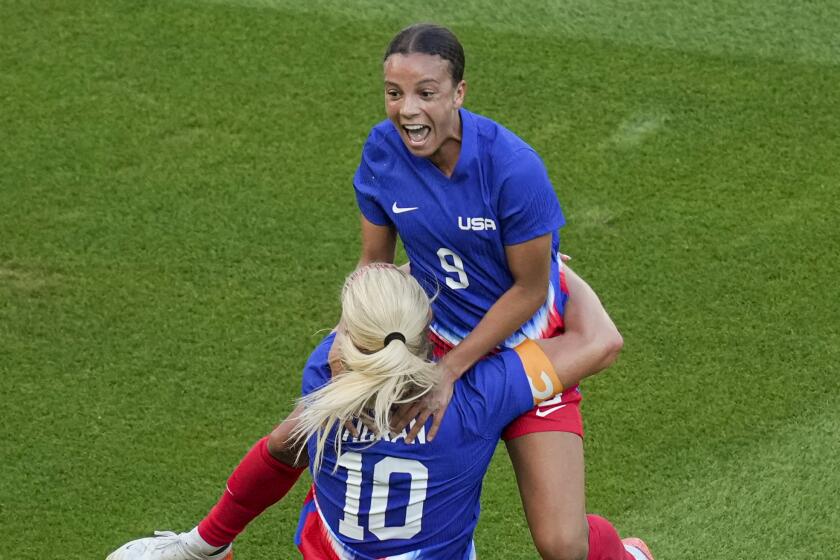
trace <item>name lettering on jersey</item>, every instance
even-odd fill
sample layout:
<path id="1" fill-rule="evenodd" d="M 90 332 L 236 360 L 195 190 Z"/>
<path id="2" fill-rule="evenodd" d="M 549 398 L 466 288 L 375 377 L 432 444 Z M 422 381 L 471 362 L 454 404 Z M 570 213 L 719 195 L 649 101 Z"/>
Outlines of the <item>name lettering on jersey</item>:
<path id="1" fill-rule="evenodd" d="M 468 231 L 498 230 L 494 220 L 488 218 L 478 217 L 466 217 L 458 216 L 458 223 L 459 229 Z"/>
<path id="2" fill-rule="evenodd" d="M 549 359 L 536 342 L 528 339 L 515 348 L 525 370 L 535 405 L 539 404 L 562 392 L 563 387 Z"/>
<path id="3" fill-rule="evenodd" d="M 343 432 L 342 440 L 345 442 L 360 443 L 373 443 L 380 441 L 395 443 L 402 439 L 404 443 L 406 437 L 415 424 L 416 420 L 410 421 L 409 425 L 399 433 L 392 435 L 389 431 L 381 435 L 377 435 L 368 429 L 368 428 L 360 419 L 354 419 L 354 426 L 359 435 L 354 437 L 346 428 Z M 425 425 L 421 428 L 412 444 L 426 444 L 426 436 Z"/>

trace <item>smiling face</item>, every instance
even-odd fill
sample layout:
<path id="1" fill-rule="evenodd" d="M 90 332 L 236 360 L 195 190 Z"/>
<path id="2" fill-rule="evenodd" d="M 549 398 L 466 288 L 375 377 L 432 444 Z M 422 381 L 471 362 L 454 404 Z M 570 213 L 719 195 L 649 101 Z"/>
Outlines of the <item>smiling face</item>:
<path id="1" fill-rule="evenodd" d="M 397 129 L 405 145 L 414 156 L 429 158 L 445 175 L 451 175 L 460 153 L 461 129 L 459 110 L 463 104 L 466 88 L 464 80 L 454 84 L 449 62 L 440 56 L 419 53 L 405 54 L 396 53 L 389 56 L 384 62 L 385 99 L 386 113 Z"/>

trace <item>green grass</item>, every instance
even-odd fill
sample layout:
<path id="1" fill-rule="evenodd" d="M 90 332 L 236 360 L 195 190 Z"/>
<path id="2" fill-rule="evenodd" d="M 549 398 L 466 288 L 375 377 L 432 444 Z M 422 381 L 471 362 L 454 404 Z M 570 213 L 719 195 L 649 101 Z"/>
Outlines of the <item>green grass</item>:
<path id="1" fill-rule="evenodd" d="M 290 409 L 306 354 L 336 318 L 338 287 L 358 256 L 357 212 L 350 183 L 367 130 L 382 117 L 379 58 L 393 32 L 415 19 L 451 24 L 467 48 L 468 107 L 502 122 L 539 150 L 569 218 L 562 240 L 578 271 L 597 288 L 626 338 L 620 364 L 584 385 L 589 509 L 610 517 L 621 533 L 645 536 L 659 559 L 834 559 L 840 540 L 840 370 L 839 206 L 840 155 L 840 11 L 833 2 L 616 2 L 453 3 L 389 4 L 327 1 L 158 2 L 0 1 L 0 338 L 0 524 L 5 529 L 4 558 L 102 558 L 121 542 L 159 528 L 189 529 L 209 509 L 242 453 Z M 488 476 L 477 540 L 481 558 L 535 559 L 510 468 L 502 449 Z M 291 541 L 304 483 L 290 497 L 253 524 L 238 542 L 239 558 L 295 558 Z"/>

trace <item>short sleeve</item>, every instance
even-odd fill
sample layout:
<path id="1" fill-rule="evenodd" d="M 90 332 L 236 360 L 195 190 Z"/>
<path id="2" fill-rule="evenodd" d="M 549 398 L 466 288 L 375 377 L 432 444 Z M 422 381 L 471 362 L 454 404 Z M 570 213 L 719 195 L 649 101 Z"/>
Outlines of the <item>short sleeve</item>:
<path id="1" fill-rule="evenodd" d="M 500 354 L 486 358 L 477 363 L 456 385 L 456 392 L 462 393 L 458 403 L 462 410 L 464 428 L 487 439 L 497 439 L 505 426 L 522 414 L 533 407 L 533 401 L 523 365 L 514 351 L 505 351 Z"/>
<path id="2" fill-rule="evenodd" d="M 377 172 L 377 167 L 389 156 L 380 144 L 377 132 L 374 128 L 368 137 L 362 150 L 361 160 L 354 176 L 353 182 L 358 206 L 361 212 L 367 220 L 374 224 L 382 226 L 392 226 L 392 221 L 386 211 L 378 201 L 377 194 L 380 188 Z"/>
<path id="3" fill-rule="evenodd" d="M 306 396 L 320 388 L 330 381 L 331 377 L 331 373 L 329 365 L 329 352 L 335 339 L 335 333 L 333 332 L 320 342 L 310 355 L 304 367 L 302 378 L 302 396 Z"/>
<path id="4" fill-rule="evenodd" d="M 507 246 L 522 243 L 549 233 L 555 232 L 564 225 L 565 221 L 560 205 L 542 161 L 532 149 L 522 149 L 517 151 L 511 161 L 506 165 L 507 171 L 503 179 L 499 202 L 499 215 L 501 216 L 503 244 Z"/>
<path id="5" fill-rule="evenodd" d="M 462 411 L 466 428 L 486 438 L 495 439 L 509 423 L 538 404 L 560 393 L 563 389 L 551 361 L 535 341 L 528 339 L 515 348 L 482 360 L 462 378 L 464 382 L 461 387 L 463 404 Z"/>

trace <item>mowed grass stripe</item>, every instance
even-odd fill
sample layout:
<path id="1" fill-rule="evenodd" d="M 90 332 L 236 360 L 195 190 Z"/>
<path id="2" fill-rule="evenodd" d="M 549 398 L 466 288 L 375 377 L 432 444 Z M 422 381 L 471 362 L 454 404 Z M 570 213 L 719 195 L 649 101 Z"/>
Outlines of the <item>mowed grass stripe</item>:
<path id="1" fill-rule="evenodd" d="M 206 4 L 144 5 L 102 2 L 42 4 L 37 25 L 3 29 L 5 98 L 13 109 L 0 118 L 10 139 L 1 154 L 0 240 L 0 368 L 10 424 L 4 431 L 3 510 L 15 512 L 13 553 L 22 558 L 41 558 L 52 550 L 40 536 L 47 525 L 61 536 L 68 557 L 88 558 L 154 528 L 188 528 L 213 503 L 227 473 L 250 444 L 284 413 L 297 390 L 299 369 L 319 330 L 336 319 L 338 284 L 355 262 L 358 244 L 355 204 L 349 186 L 365 131 L 381 117 L 379 55 L 396 27 L 390 19 L 350 22 L 337 16 Z M 629 48 L 619 41 L 560 39 L 475 25 L 456 28 L 469 51 L 470 108 L 500 120 L 535 146 L 546 160 L 570 221 L 562 236 L 576 266 L 597 287 L 625 333 L 627 347 L 619 366 L 586 385 L 586 409 L 590 507 L 613 518 L 621 531 L 643 534 L 674 558 L 686 543 L 702 542 L 709 557 L 752 548 L 753 533 L 720 504 L 727 494 L 709 485 L 708 507 L 692 514 L 733 520 L 733 537 L 716 545 L 701 527 L 683 523 L 684 536 L 665 528 L 682 504 L 669 498 L 701 490 L 685 482 L 706 477 L 707 458 L 758 454 L 802 414 L 819 414 L 837 388 L 838 317 L 833 305 L 837 251 L 833 202 L 839 178 L 836 166 L 838 115 L 830 95 L 839 77 L 833 68 L 750 57 L 706 56 L 667 49 Z M 478 542 L 483 557 L 534 558 L 506 457 L 499 457 L 488 480 Z M 251 557 L 295 557 L 291 540 L 302 484 L 295 495 L 243 534 L 239 547 Z M 791 507 L 787 515 L 766 516 L 763 527 L 777 536 L 765 553 L 780 558 L 783 539 L 800 535 L 790 519 L 808 512 Z M 737 478 L 746 493 L 760 495 L 776 471 L 763 476 Z M 788 501 L 814 494 L 808 477 Z"/>
<path id="2" fill-rule="evenodd" d="M 730 559 L 830 559 L 836 556 L 836 528 L 840 517 L 836 505 L 838 496 L 835 466 L 840 457 L 836 443 L 840 434 L 840 404 L 834 397 L 819 410 L 809 410 L 769 430 L 758 428 L 754 439 L 725 454 L 717 453 L 686 460 L 686 469 L 677 476 L 681 479 L 679 487 L 665 487 L 649 500 L 648 507 L 657 512 L 656 521 L 635 511 L 623 517 L 623 521 L 643 532 L 658 535 L 653 541 L 663 558 L 703 559 L 711 556 Z"/>
<path id="3" fill-rule="evenodd" d="M 558 38 L 578 40 L 597 40 L 612 41 L 629 47 L 666 49 L 711 55 L 751 57 L 831 65 L 840 65 L 840 50 L 835 31 L 840 25 L 840 6 L 830 0 L 811 1 L 794 5 L 777 0 L 770 1 L 752 0 L 742 1 L 692 2 L 684 0 L 651 0 L 630 3 L 619 0 L 600 0 L 583 3 L 532 0 L 525 4 L 509 0 L 459 2 L 456 6 L 445 0 L 430 0 L 420 3 L 385 4 L 374 0 L 355 0 L 351 2 L 336 2 L 332 0 L 313 0 L 306 2 L 291 0 L 204 0 L 205 3 L 230 5 L 254 9 L 273 9 L 321 18 L 325 16 L 339 20 L 380 22 L 394 28 L 416 21 L 432 21 L 462 29 L 474 28 L 489 33 L 515 33 L 547 40 Z"/>
<path id="4" fill-rule="evenodd" d="M 46 526 L 59 527 L 69 554 L 82 559 L 102 555 L 119 541 L 163 526 L 178 527 L 195 519 L 211 505 L 228 472 L 250 443 L 279 419 L 298 390 L 300 366 L 317 338 L 313 332 L 334 322 L 340 278 L 353 266 L 358 233 L 351 192 L 343 188 L 347 209 L 320 189 L 332 182 L 318 177 L 315 150 L 308 161 L 290 149 L 307 129 L 265 104 L 273 119 L 261 123 L 287 145 L 264 144 L 264 160 L 252 163 L 253 148 L 231 145 L 218 102 L 235 121 L 237 111 L 210 76 L 218 52 L 190 61 L 166 60 L 178 41 L 177 29 L 156 26 L 169 12 L 117 14 L 58 7 L 54 19 L 43 17 L 43 32 L 75 53 L 69 60 L 60 52 L 40 53 L 32 88 L 47 89 L 44 104 L 28 104 L 25 89 L 15 101 L 32 112 L 9 112 L 23 141 L 12 143 L 3 184 L 2 255 L 21 279 L 57 269 L 62 283 L 26 299 L 14 283 L 4 295 L 4 346 L 12 340 L 4 393 L 14 395 L 9 436 L 15 447 L 3 484 L 3 502 L 23 520 L 15 544 L 23 558 L 44 557 L 51 547 L 38 537 Z M 67 108 L 67 93 L 43 87 L 97 69 L 105 58 L 106 73 L 79 91 L 63 121 L 42 116 L 43 107 Z M 115 23 L 98 38 L 115 37 L 108 50 L 100 52 L 95 41 L 68 39 L 61 29 L 101 29 Z M 301 220 L 301 199 L 319 202 L 318 220 Z M 354 162 L 341 172 L 342 185 L 348 185 Z M 103 136 L 110 141 L 89 150 L 86 143 Z M 260 144 L 260 131 L 251 126 L 247 136 Z M 179 46 L 192 53 L 195 34 Z M 336 229 L 323 233 L 319 220 Z M 49 131 L 27 125 L 31 120 Z"/>

